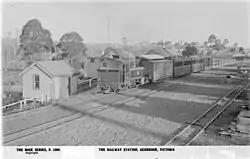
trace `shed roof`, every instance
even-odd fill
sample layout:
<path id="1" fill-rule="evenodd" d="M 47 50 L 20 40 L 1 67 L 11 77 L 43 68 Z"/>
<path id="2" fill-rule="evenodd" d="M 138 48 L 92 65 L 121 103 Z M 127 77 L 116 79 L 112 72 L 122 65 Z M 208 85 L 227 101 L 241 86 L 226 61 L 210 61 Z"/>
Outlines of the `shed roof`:
<path id="1" fill-rule="evenodd" d="M 164 59 L 162 60 L 155 60 L 149 61 L 153 63 L 164 62 L 172 62 L 172 60 L 168 60 Z"/>
<path id="2" fill-rule="evenodd" d="M 158 59 L 164 59 L 164 56 L 158 55 L 152 55 L 148 54 L 150 55 L 141 55 L 141 57 L 147 59 L 151 60 Z"/>
<path id="3" fill-rule="evenodd" d="M 35 63 L 34 63 L 28 67 L 22 72 L 19 74 L 22 75 L 32 68 L 32 67 L 36 66 L 41 69 L 44 73 L 48 74 L 50 77 L 57 76 L 69 76 L 74 75 L 72 74 L 79 72 L 71 66 L 66 62 L 62 60 L 58 61 L 38 61 Z"/>
<path id="4" fill-rule="evenodd" d="M 165 57 L 173 57 L 173 52 L 172 54 L 171 50 L 164 48 L 160 46 L 156 46 L 150 50 L 145 54 L 147 54 L 151 51 L 153 51 Z"/>

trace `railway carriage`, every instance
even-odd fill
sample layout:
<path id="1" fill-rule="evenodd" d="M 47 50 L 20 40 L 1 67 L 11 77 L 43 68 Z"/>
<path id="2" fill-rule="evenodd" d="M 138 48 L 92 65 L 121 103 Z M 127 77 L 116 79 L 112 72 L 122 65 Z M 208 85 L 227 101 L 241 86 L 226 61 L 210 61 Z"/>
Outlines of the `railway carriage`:
<path id="1" fill-rule="evenodd" d="M 182 58 L 178 57 L 178 58 L 173 59 L 174 67 L 173 72 L 174 70 L 173 76 L 175 77 L 179 77 L 187 75 L 191 73 L 192 69 L 191 70 L 192 66 L 191 59 L 189 58 Z"/>

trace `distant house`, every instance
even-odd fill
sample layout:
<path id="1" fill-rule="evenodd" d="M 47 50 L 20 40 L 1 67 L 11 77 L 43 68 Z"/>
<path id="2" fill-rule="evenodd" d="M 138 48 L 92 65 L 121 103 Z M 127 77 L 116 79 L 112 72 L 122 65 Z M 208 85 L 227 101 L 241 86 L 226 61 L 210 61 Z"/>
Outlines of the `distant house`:
<path id="1" fill-rule="evenodd" d="M 107 57 L 107 58 L 119 60 L 125 62 L 130 62 L 131 66 L 130 64 L 131 67 L 135 66 L 135 59 L 136 57 L 131 51 L 123 49 L 119 47 L 108 47 L 108 48 L 104 50 L 104 55 L 101 57 Z"/>
<path id="2" fill-rule="evenodd" d="M 118 69 L 129 68 L 130 66 L 130 62 L 125 60 L 120 59 L 116 59 L 107 57 L 89 57 L 88 59 L 88 63 L 85 65 L 87 65 L 85 69 L 86 71 L 86 76 L 91 77 L 97 77 L 98 75 L 98 71 L 96 71 L 100 68 L 106 67 L 107 68 Z"/>
<path id="3" fill-rule="evenodd" d="M 55 99 L 55 100 L 63 98 L 68 98 L 70 94 L 71 95 L 76 93 L 77 91 L 77 80 L 79 73 L 71 66 L 66 62 L 64 61 L 39 61 L 35 63 L 34 63 L 28 67 L 23 71 L 19 75 L 22 76 L 23 86 L 23 98 L 31 98 L 40 95 L 44 93 L 48 93 L 50 94 L 50 98 Z"/>
<path id="4" fill-rule="evenodd" d="M 85 76 L 88 77 L 97 77 L 97 69 L 98 69 L 102 66 L 101 62 L 102 64 L 102 58 L 97 56 L 98 57 L 87 57 L 87 61 L 84 64 Z"/>
<path id="5" fill-rule="evenodd" d="M 102 54 L 100 52 L 98 56 L 88 57 L 87 60 L 86 64 L 84 65 L 86 74 L 86 76 L 91 77 L 97 77 L 97 70 L 102 67 L 112 68 L 115 69 L 117 68 L 118 69 L 134 67 L 135 65 L 135 55 L 131 52 L 130 51 L 119 48 L 111 47 L 109 47 L 103 51 Z"/>
<path id="6" fill-rule="evenodd" d="M 145 55 L 156 55 L 154 54 L 159 55 L 160 55 L 166 58 L 167 59 L 173 57 L 174 57 L 175 52 L 174 54 L 172 50 L 171 52 L 169 49 L 164 48 L 160 46 L 157 46 L 148 51 Z"/>

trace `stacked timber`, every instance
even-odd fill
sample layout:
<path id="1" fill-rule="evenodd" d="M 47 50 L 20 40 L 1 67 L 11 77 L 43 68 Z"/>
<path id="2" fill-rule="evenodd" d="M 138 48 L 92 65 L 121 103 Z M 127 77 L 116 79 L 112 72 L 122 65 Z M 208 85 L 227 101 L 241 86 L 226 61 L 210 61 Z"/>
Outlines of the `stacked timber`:
<path id="1" fill-rule="evenodd" d="M 249 138 L 250 136 L 250 114 L 249 105 L 243 105 L 239 107 L 239 113 L 235 118 L 233 122 L 231 122 L 230 126 L 226 129 L 221 129 L 221 131 L 219 133 L 220 135 L 224 135 L 232 137 L 244 137 Z"/>
<path id="2" fill-rule="evenodd" d="M 243 132 L 250 133 L 250 111 L 248 110 L 241 110 L 238 116 L 237 117 L 236 122 L 237 120 L 236 125 L 236 127 L 238 131 Z"/>

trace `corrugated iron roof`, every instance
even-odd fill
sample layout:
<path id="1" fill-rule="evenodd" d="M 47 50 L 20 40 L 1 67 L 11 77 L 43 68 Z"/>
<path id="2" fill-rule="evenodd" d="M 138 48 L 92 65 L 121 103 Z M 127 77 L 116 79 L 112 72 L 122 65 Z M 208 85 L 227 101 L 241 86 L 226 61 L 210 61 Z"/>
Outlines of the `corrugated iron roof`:
<path id="1" fill-rule="evenodd" d="M 105 49 L 104 53 L 106 53 L 104 55 L 110 52 L 110 51 L 114 51 L 115 52 L 122 57 L 128 59 L 135 58 L 135 55 L 131 52 L 128 50 L 123 49 L 118 47 L 107 47 L 109 48 Z"/>
<path id="2" fill-rule="evenodd" d="M 161 46 L 155 46 L 155 47 L 149 50 L 148 53 L 151 51 L 153 51 L 165 57 L 173 57 L 173 54 L 171 50 L 164 48 Z"/>
<path id="3" fill-rule="evenodd" d="M 151 60 L 158 59 L 163 59 L 166 57 L 159 55 L 154 55 L 148 54 L 150 55 L 141 55 L 141 57 L 147 59 Z"/>
<path id="4" fill-rule="evenodd" d="M 49 75 L 52 76 L 69 76 L 74 75 L 72 74 L 79 72 L 71 66 L 66 62 L 62 60 L 59 61 L 39 61 L 35 63 L 34 63 L 23 71 L 23 72 L 19 74 L 22 75 L 26 72 L 31 68 L 35 66 L 37 66 L 43 71 Z"/>

